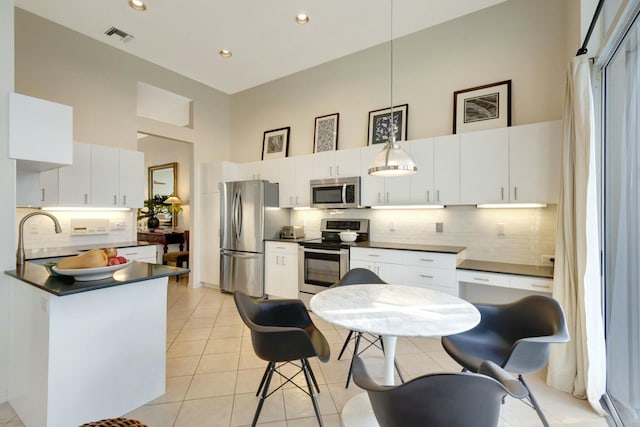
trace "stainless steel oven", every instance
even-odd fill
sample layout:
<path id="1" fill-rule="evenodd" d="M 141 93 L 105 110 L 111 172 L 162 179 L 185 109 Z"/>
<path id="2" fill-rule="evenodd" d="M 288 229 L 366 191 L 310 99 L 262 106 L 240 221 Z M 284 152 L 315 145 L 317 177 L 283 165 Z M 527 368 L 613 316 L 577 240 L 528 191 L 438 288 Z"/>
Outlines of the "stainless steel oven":
<path id="1" fill-rule="evenodd" d="M 368 240 L 369 224 L 367 219 L 356 220 L 350 219 L 323 219 L 321 223 L 322 238 L 300 242 L 299 255 L 299 297 L 308 306 L 309 301 L 313 295 L 328 288 L 340 280 L 349 268 L 349 248 L 359 242 Z M 359 233 L 355 243 L 340 242 L 339 232 L 349 229 Z"/>

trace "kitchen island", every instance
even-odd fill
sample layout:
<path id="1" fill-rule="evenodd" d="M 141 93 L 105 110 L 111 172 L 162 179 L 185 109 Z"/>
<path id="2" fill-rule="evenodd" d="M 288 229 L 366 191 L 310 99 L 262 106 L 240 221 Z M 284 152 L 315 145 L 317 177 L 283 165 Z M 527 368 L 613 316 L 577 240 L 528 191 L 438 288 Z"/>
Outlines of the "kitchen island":
<path id="1" fill-rule="evenodd" d="M 10 353 L 9 402 L 26 427 L 68 427 L 102 419 L 120 416 L 164 394 L 165 390 L 166 348 L 166 313 L 168 276 L 186 273 L 185 269 L 134 261 L 129 266 L 114 273 L 112 278 L 77 283 L 72 277 L 50 275 L 45 267 L 34 262 L 27 262 L 20 268 L 5 272 L 10 278 Z"/>

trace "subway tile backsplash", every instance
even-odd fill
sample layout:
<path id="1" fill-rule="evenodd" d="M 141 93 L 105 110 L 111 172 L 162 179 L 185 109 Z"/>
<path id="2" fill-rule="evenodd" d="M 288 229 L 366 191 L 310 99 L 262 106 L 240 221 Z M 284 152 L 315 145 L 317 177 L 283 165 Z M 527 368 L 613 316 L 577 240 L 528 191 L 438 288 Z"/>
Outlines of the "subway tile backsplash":
<path id="1" fill-rule="evenodd" d="M 542 255 L 553 255 L 555 251 L 556 223 L 556 205 L 550 205 L 546 208 L 526 209 L 481 209 L 471 206 L 454 206 L 443 209 L 426 210 L 410 209 L 386 210 L 364 209 L 342 210 L 307 210 L 293 211 L 291 218 L 294 225 L 303 225 L 306 236 L 311 238 L 320 236 L 320 219 L 333 216 L 344 218 L 366 218 L 370 220 L 370 240 L 384 242 L 449 245 L 466 247 L 466 259 L 472 259 L 512 263 L 538 265 L 542 264 Z M 442 232 L 436 232 L 436 223 L 442 223 Z"/>

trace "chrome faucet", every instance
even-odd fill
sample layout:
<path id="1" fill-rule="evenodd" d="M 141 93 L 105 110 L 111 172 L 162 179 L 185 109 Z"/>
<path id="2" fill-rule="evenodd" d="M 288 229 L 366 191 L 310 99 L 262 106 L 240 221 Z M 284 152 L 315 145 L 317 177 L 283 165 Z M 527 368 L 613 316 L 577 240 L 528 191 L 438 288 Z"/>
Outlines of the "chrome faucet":
<path id="1" fill-rule="evenodd" d="M 49 213 L 40 211 L 36 211 L 28 214 L 23 217 L 19 224 L 18 230 L 19 234 L 18 239 L 18 246 L 16 254 L 16 265 L 20 266 L 24 265 L 25 259 L 25 255 L 23 239 L 23 232 L 24 224 L 26 220 L 33 216 L 39 215 L 43 215 L 48 217 L 52 219 L 54 223 L 56 233 L 61 233 L 62 231 L 60 224 L 57 218 L 53 215 Z"/>

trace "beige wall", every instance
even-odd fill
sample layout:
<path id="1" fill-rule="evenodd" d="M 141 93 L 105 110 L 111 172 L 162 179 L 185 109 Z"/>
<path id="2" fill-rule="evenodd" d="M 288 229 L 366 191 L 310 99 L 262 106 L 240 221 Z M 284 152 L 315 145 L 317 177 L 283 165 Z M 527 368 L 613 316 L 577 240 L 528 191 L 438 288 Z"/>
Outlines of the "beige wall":
<path id="1" fill-rule="evenodd" d="M 509 79 L 513 80 L 513 126 L 561 118 L 565 70 L 569 59 L 566 44 L 567 1 L 555 0 L 513 0 L 399 39 L 394 42 L 394 104 L 409 103 L 408 139 L 452 134 L 453 91 Z M 351 148 L 366 145 L 368 112 L 390 105 L 389 74 L 389 48 L 387 43 L 233 95 L 231 104 L 232 160 L 244 162 L 261 159 L 263 131 L 291 125 L 290 156 L 313 152 L 314 117 L 340 112 L 338 148 Z"/>
<path id="2" fill-rule="evenodd" d="M 228 95 L 114 48 L 20 9 L 15 8 L 16 91 L 29 95 L 73 106 L 74 110 L 74 138 L 78 141 L 137 150 L 137 131 L 164 136 L 194 143 L 195 154 L 200 162 L 229 159 L 230 134 L 229 129 L 230 100 Z M 193 129 L 160 123 L 136 116 L 137 93 L 136 86 L 137 81 L 142 81 L 189 98 L 194 101 L 193 114 Z"/>

